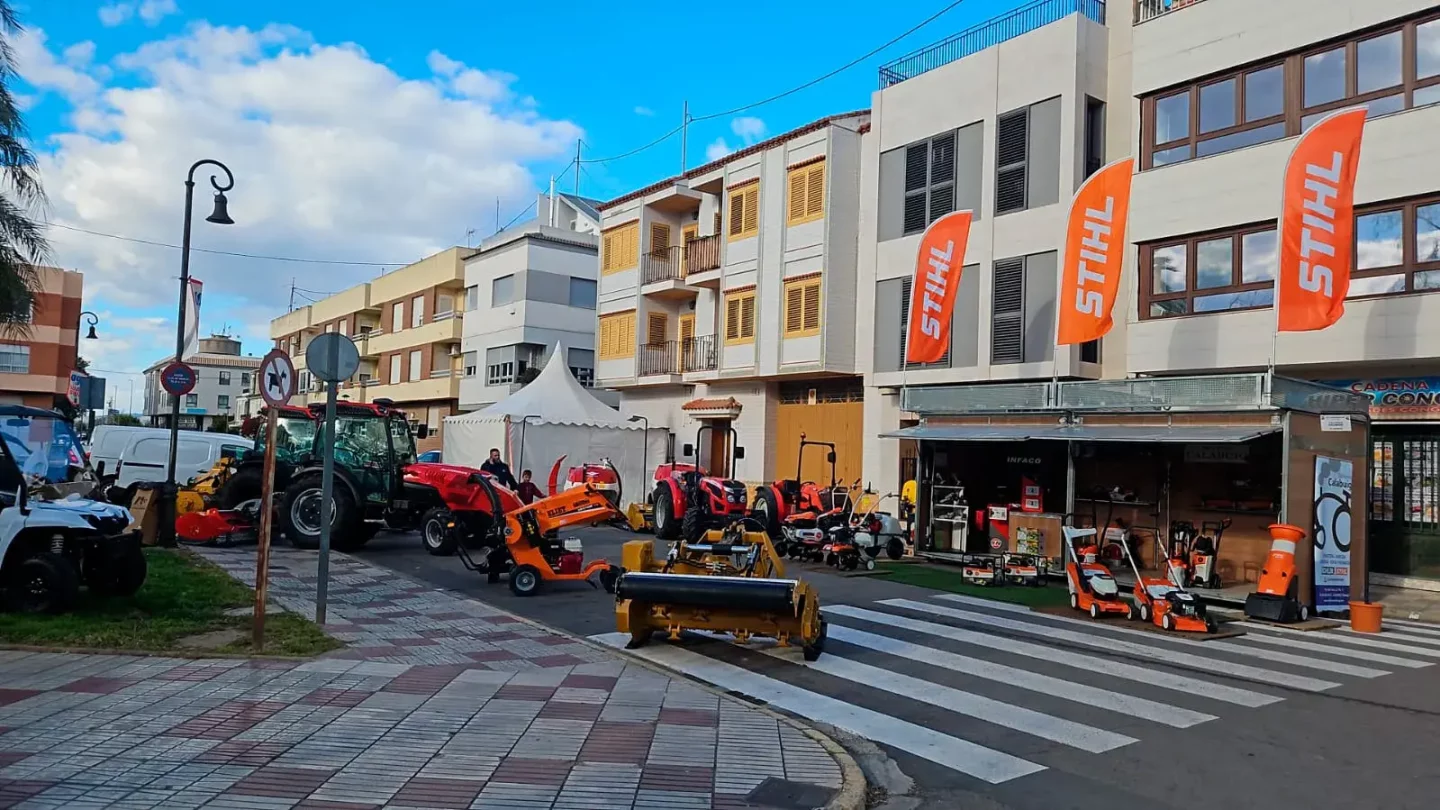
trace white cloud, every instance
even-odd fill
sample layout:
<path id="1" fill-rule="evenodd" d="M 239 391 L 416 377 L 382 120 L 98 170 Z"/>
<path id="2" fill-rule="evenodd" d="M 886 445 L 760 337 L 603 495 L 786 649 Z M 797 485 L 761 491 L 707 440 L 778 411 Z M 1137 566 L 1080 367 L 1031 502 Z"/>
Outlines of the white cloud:
<path id="1" fill-rule="evenodd" d="M 141 2 L 112 2 L 102 5 L 97 12 L 102 25 L 109 27 L 119 26 L 137 16 L 147 25 L 153 26 L 166 16 L 178 13 L 179 9 L 175 0 L 141 0 Z"/>
<path id="2" fill-rule="evenodd" d="M 729 146 L 724 138 L 720 137 L 706 147 L 706 159 L 711 162 L 717 161 L 732 153 L 734 150 Z"/>
<path id="3" fill-rule="evenodd" d="M 100 67 L 68 68 L 45 46 L 44 32 L 32 31 L 17 43 L 23 77 L 38 88 L 63 92 L 74 107 L 68 128 L 38 146 L 53 223 L 142 239 L 179 243 L 185 172 L 197 158 L 221 159 L 236 173 L 229 210 L 237 224 L 226 228 L 206 223 L 212 192 L 207 171 L 196 174 L 195 247 L 258 254 L 395 263 L 390 269 L 452 245 L 468 226 L 482 227 L 498 196 L 509 207 L 530 198 L 537 186 L 531 163 L 557 164 L 568 156 L 581 130 L 571 122 L 545 117 L 521 100 L 511 100 L 514 76 L 475 69 L 437 53 L 431 55 L 429 75 L 403 78 L 353 45 L 320 45 L 298 29 L 278 25 L 254 30 L 196 24 L 181 35 L 150 43 L 113 61 L 115 83 L 102 84 Z M 191 271 L 207 283 L 202 329 L 243 324 L 247 351 L 263 350 L 270 318 L 284 313 L 292 277 L 311 290 L 337 291 L 379 275 L 380 268 L 286 263 L 194 253 Z M 91 236 L 56 228 L 50 234 L 58 264 L 84 271 L 86 306 L 159 315 L 169 322 L 179 258 L 175 250 Z M 163 355 L 170 340 L 117 324 L 104 329 L 111 337 L 81 351 L 96 354 L 111 368 L 141 369 Z M 82 65 L 85 49 L 67 50 Z"/>
<path id="4" fill-rule="evenodd" d="M 114 27 L 122 24 L 133 16 L 135 10 L 132 3 L 108 3 L 99 7 L 98 16 L 103 26 Z"/>
<path id="5" fill-rule="evenodd" d="M 740 146 L 751 146 L 764 138 L 768 130 L 763 120 L 755 117 L 743 116 L 731 120 L 731 130 L 740 140 Z M 724 137 L 719 137 L 706 147 L 707 160 L 712 162 L 717 161 L 734 152 L 738 147 L 732 147 Z"/>
<path id="6" fill-rule="evenodd" d="M 645 117 L 652 117 L 656 114 L 652 109 L 644 106 L 635 106 L 633 112 L 637 115 Z"/>
<path id="7" fill-rule="evenodd" d="M 58 92 L 68 98 L 79 99 L 93 96 L 101 90 L 100 82 L 87 71 L 94 54 L 94 44 L 88 41 L 72 45 L 64 49 L 60 58 L 49 50 L 45 33 L 38 29 L 26 29 L 11 41 L 20 75 L 38 90 Z"/>
<path id="8" fill-rule="evenodd" d="M 179 10 L 175 0 L 144 0 L 139 4 L 138 12 L 139 17 L 148 24 L 153 25 L 166 16 L 177 13 Z"/>

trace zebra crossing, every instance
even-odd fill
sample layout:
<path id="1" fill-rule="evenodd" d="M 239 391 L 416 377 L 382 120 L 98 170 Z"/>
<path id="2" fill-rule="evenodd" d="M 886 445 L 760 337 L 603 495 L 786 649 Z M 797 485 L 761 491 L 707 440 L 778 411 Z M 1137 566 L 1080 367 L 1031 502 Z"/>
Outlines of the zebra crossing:
<path id="1" fill-rule="evenodd" d="M 1047 752 L 1055 748 L 1097 755 L 1131 746 L 1151 736 L 1191 729 L 1291 699 L 1433 666 L 1440 657 L 1440 626 L 1390 620 L 1380 637 L 1352 633 L 1346 628 L 1307 632 L 1244 621 L 1234 623 L 1245 635 L 1208 641 L 1147 631 L 1122 621 L 1097 622 L 954 594 L 934 594 L 923 599 L 885 599 L 864 605 L 833 605 L 822 608 L 828 623 L 827 652 L 814 662 L 804 662 L 797 648 L 761 643 L 741 647 L 721 638 L 692 633 L 680 643 L 653 642 L 631 654 L 813 721 L 827 724 L 993 785 L 1046 771 Z M 591 640 L 622 648 L 629 636 L 606 632 Z"/>

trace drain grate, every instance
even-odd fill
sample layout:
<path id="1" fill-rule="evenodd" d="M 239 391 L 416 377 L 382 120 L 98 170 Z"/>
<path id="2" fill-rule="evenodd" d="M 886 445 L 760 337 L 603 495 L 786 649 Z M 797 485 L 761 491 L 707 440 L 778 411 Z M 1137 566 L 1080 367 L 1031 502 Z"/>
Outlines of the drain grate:
<path id="1" fill-rule="evenodd" d="M 824 807 L 834 795 L 835 790 L 817 785 L 770 777 L 765 780 L 745 797 L 746 801 L 761 808 L 774 808 L 774 810 L 811 810 Z"/>

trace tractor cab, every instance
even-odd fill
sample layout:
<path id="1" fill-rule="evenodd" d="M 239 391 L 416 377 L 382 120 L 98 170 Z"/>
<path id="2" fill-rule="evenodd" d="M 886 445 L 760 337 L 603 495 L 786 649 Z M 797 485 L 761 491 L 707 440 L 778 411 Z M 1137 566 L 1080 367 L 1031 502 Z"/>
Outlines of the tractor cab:
<path id="1" fill-rule="evenodd" d="M 276 458 L 278 463 L 294 465 L 299 464 L 315 450 L 320 423 L 312 412 L 304 408 L 286 405 L 277 408 Z M 262 410 L 260 415 L 243 425 L 241 433 L 253 439 L 253 448 L 245 454 L 244 461 L 259 461 L 263 460 L 268 439 L 264 417 L 269 413 L 267 408 Z"/>
<path id="2" fill-rule="evenodd" d="M 418 461 L 415 437 L 405 413 L 395 408 L 391 401 L 382 399 L 371 403 L 337 402 L 333 449 L 336 467 L 348 471 L 362 503 L 386 507 L 403 492 L 403 468 Z M 315 417 L 323 438 L 324 406 L 319 403 L 310 405 L 310 411 Z M 314 457 L 320 458 L 320 446 L 316 443 Z"/>

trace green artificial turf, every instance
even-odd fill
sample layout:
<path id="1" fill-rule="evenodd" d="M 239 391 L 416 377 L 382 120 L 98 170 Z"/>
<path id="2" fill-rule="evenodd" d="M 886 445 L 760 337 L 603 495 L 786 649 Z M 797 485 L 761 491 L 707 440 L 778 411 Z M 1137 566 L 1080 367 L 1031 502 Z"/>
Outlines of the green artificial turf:
<path id="1" fill-rule="evenodd" d="M 1044 587 L 1035 587 L 1018 585 L 978 586 L 967 583 L 963 580 L 960 567 L 935 564 L 887 562 L 877 562 L 877 570 L 889 571 L 886 582 L 895 582 L 1002 602 L 1024 605 L 1034 608 L 1046 608 L 1068 605 L 1068 592 L 1062 580 L 1048 580 Z"/>

